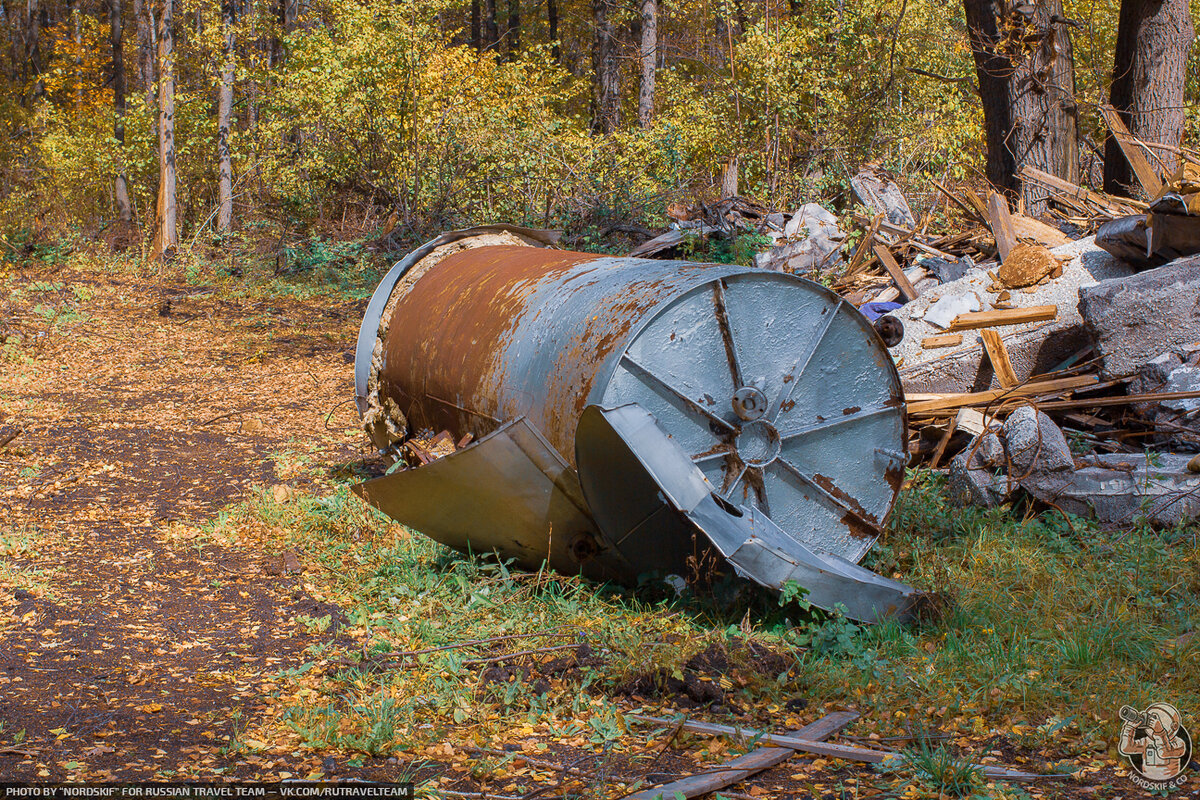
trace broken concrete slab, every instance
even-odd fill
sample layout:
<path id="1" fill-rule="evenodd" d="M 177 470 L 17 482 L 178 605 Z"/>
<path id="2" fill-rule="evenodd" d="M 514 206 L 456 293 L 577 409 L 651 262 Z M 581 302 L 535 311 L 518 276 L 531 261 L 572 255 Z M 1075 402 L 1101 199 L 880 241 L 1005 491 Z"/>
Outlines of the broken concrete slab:
<path id="1" fill-rule="evenodd" d="M 1130 267 L 1096 246 L 1087 238 L 1051 250 L 1053 255 L 1070 260 L 1063 266 L 1063 275 L 1029 291 L 1012 290 L 1009 302 L 1014 307 L 1054 304 L 1060 309 L 1056 320 L 996 328 L 1002 337 L 1018 380 L 1049 371 L 1090 342 L 1078 310 L 1080 288 L 1107 279 L 1132 275 Z M 923 339 L 941 334 L 942 330 L 924 320 L 925 312 L 945 295 L 976 291 L 991 304 L 999 295 L 987 292 L 993 280 L 982 269 L 959 280 L 933 288 L 895 313 L 905 327 L 905 339 L 891 352 L 904 359 L 899 370 L 908 392 L 968 392 L 1000 387 L 989 362 L 985 357 L 979 331 L 965 331 L 962 344 L 954 347 L 927 350 L 922 347 Z"/>
<path id="2" fill-rule="evenodd" d="M 1200 256 L 1193 256 L 1135 274 L 1110 276 L 1092 285 L 1081 287 L 1079 294 L 1079 313 L 1101 359 L 1101 377 L 1106 380 L 1133 374 L 1144 364 L 1167 350 L 1200 341 Z"/>
<path id="3" fill-rule="evenodd" d="M 916 220 L 903 194 L 896 183 L 883 172 L 865 165 L 850 181 L 852 188 L 861 201 L 875 214 L 882 213 L 891 224 L 908 229 L 916 228 Z"/>
<path id="4" fill-rule="evenodd" d="M 1126 524 L 1142 521 L 1158 527 L 1173 527 L 1200 516 L 1200 475 L 1188 470 L 1191 455 L 1151 453 L 1147 454 L 1108 454 L 1091 457 L 1072 472 L 1021 483 L 1023 487 L 1035 497 L 1067 512 L 1109 523 Z"/>
<path id="5" fill-rule="evenodd" d="M 1019 487 L 1041 501 L 1070 513 L 1108 523 L 1126 524 L 1143 521 L 1156 526 L 1172 527 L 1200 516 L 1200 474 L 1188 468 L 1193 456 L 1186 454 L 1105 454 L 1075 460 L 1060 429 L 1043 413 L 1028 405 L 1013 411 L 999 432 L 987 430 L 951 461 L 947 484 L 953 502 L 993 508 L 1008 500 Z"/>

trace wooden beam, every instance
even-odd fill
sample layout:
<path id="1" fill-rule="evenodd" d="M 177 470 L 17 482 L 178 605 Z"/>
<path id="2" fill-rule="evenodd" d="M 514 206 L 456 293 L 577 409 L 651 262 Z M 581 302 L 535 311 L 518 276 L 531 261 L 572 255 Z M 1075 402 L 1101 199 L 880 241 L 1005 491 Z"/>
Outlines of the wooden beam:
<path id="1" fill-rule="evenodd" d="M 1027 383 L 1008 389 L 987 390 L 979 392 L 956 394 L 948 394 L 938 398 L 924 399 L 907 403 L 907 413 L 912 414 L 928 413 L 969 406 L 987 405 L 1001 399 L 1038 396 L 1059 393 L 1093 386 L 1099 382 L 1095 375 L 1082 375 L 1033 383 Z M 1046 408 L 1045 404 L 1039 402 L 1039 407 Z"/>
<path id="2" fill-rule="evenodd" d="M 683 729 L 692 732 L 712 735 L 733 736 L 745 739 L 751 739 L 782 747 L 789 747 L 802 752 L 864 763 L 882 763 L 886 761 L 900 762 L 900 753 L 807 740 L 757 731 L 753 729 L 698 722 L 689 720 L 683 723 Z M 1024 772 L 1001 767 L 977 764 L 981 772 L 987 777 L 1013 781 L 1027 781 L 1045 778 L 1070 778 L 1068 774 L 1052 774 L 1046 775 Z M 674 724 L 672 720 L 629 714 L 627 718 L 668 725 Z"/>
<path id="3" fill-rule="evenodd" d="M 901 294 L 909 301 L 915 300 L 919 295 L 907 278 L 899 265 L 886 247 L 877 243 L 873 248 L 875 254 L 895 283 Z"/>
<path id="4" fill-rule="evenodd" d="M 982 340 L 998 382 L 1002 388 L 1011 388 L 1017 386 L 1019 382 L 1012 365 L 1006 348 L 999 333 L 990 329 L 985 329 L 981 331 Z"/>
<path id="5" fill-rule="evenodd" d="M 623 800 L 673 800 L 681 795 L 685 798 L 693 798 L 719 790 L 776 765 L 795 755 L 795 750 L 787 747 L 768 746 L 756 748 L 750 752 L 725 764 L 708 768 L 710 772 L 689 776 L 673 782 L 627 795 Z M 834 712 L 798 730 L 788 732 L 786 736 L 814 741 L 823 741 L 846 727 L 860 717 L 855 712 Z"/>
<path id="6" fill-rule="evenodd" d="M 1137 141 L 1128 130 L 1118 112 L 1111 106 L 1101 106 L 1100 110 L 1105 121 L 1116 140 L 1122 152 L 1131 165 L 1134 174 L 1147 198 L 1154 199 L 1161 193 L 1163 185 L 1162 181 L 1141 150 Z"/>
<path id="7" fill-rule="evenodd" d="M 1097 206 L 1115 216 L 1123 213 L 1121 206 L 1127 206 L 1137 210 L 1148 210 L 1146 203 L 1126 198 L 1116 198 L 1084 188 L 1059 177 L 1024 164 L 1018 174 L 1022 179 L 1032 181 L 1065 194 L 1072 198 Z"/>
<path id="8" fill-rule="evenodd" d="M 922 338 L 922 347 L 925 349 L 933 349 L 956 346 L 962 343 L 963 339 L 962 334 L 949 334 Z"/>
<path id="9" fill-rule="evenodd" d="M 988 214 L 990 225 L 997 247 L 1001 263 L 1008 259 L 1009 254 L 1017 242 L 1010 217 L 1010 209 L 1006 198 L 993 190 L 989 195 L 988 202 Z"/>
<path id="10" fill-rule="evenodd" d="M 1040 305 L 1027 307 L 965 313 L 958 315 L 950 324 L 947 331 L 957 331 L 1053 320 L 1057 317 L 1057 305 Z"/>

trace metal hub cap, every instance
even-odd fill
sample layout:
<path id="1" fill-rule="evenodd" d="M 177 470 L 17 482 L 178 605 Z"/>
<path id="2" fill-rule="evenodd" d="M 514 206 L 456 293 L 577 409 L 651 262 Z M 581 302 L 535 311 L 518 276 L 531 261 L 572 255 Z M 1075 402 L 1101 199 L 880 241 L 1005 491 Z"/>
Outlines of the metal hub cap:
<path id="1" fill-rule="evenodd" d="M 768 401 L 764 393 L 755 387 L 741 387 L 734 394 L 732 402 L 733 409 L 737 416 L 746 421 L 753 421 L 762 417 L 767 412 Z"/>
<path id="2" fill-rule="evenodd" d="M 744 463 L 751 468 L 762 467 L 771 463 L 779 456 L 782 448 L 782 440 L 776 428 L 768 422 L 752 422 L 742 427 L 741 431 L 736 440 L 737 453 Z"/>
<path id="3" fill-rule="evenodd" d="M 758 510 L 804 546 L 856 562 L 869 549 L 895 498 L 904 470 L 886 451 L 903 452 L 906 442 L 902 388 L 891 359 L 860 312 L 824 287 L 783 274 L 749 270 L 700 284 L 663 308 L 635 334 L 601 396 L 591 399 L 606 409 L 637 402 L 691 458 L 725 502 Z"/>

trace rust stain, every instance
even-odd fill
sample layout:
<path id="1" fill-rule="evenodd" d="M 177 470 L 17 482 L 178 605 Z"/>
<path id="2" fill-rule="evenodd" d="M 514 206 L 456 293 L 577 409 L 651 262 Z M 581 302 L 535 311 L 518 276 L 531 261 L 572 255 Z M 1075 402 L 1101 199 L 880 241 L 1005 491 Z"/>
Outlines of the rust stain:
<path id="1" fill-rule="evenodd" d="M 872 539 L 880 535 L 878 519 L 869 512 L 854 498 L 839 488 L 831 479 L 819 473 L 814 473 L 813 481 L 843 504 L 850 509 L 849 516 L 854 516 L 858 525 L 850 527 L 852 533 L 858 536 L 861 530 L 869 530 Z"/>
<path id="2" fill-rule="evenodd" d="M 857 413 L 861 411 L 861 406 L 851 406 L 853 407 L 844 408 L 842 413 L 845 415 L 849 415 Z"/>
<path id="3" fill-rule="evenodd" d="M 498 387 L 504 383 L 504 364 L 502 357 L 522 315 L 529 311 L 528 300 L 538 287 L 602 256 L 534 248 L 502 245 L 468 250 L 448 256 L 415 282 L 396 305 L 385 344 L 385 366 L 381 375 L 383 385 L 414 399 L 424 423 L 435 430 L 448 429 L 458 437 L 470 432 L 478 436 L 486 434 L 491 425 L 487 418 L 508 419 L 521 413 L 514 400 L 500 408 Z M 426 400 L 431 396 L 450 399 L 462 408 Z"/>

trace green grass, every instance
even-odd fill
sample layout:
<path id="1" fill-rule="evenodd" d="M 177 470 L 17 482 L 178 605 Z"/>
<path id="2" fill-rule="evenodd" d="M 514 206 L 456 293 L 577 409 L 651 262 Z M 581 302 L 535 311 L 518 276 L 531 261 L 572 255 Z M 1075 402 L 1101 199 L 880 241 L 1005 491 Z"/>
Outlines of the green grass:
<path id="1" fill-rule="evenodd" d="M 527 573 L 490 559 L 465 557 L 385 519 L 349 493 L 347 484 L 336 484 L 328 495 L 277 502 L 269 492 L 220 516 L 206 532 L 218 541 L 252 543 L 283 536 L 271 546 L 293 548 L 304 556 L 314 597 L 339 605 L 353 642 L 314 650 L 314 663 L 329 656 L 363 664 L 335 671 L 311 669 L 285 676 L 279 732 L 294 745 L 375 755 L 414 753 L 440 741 L 497 742 L 521 732 L 621 751 L 636 745 L 618 686 L 646 673 L 679 674 L 688 658 L 715 642 L 730 653 L 731 700 L 772 722 L 787 699 L 798 696 L 862 712 L 861 730 L 913 737 L 934 729 L 979 745 L 994 735 L 1069 762 L 1068 770 L 1114 754 L 1118 707 L 1165 700 L 1187 709 L 1200 708 L 1200 652 L 1193 640 L 1174 645 L 1200 618 L 1200 573 L 1191 530 L 1159 532 L 1137 527 L 1112 532 L 1054 513 L 1023 518 L 1019 509 L 979 510 L 950 506 L 939 478 L 916 472 L 896 508 L 888 534 L 869 558 L 872 568 L 940 594 L 942 611 L 938 619 L 907 626 L 891 623 L 864 628 L 836 614 L 813 613 L 734 583 L 682 598 L 653 582 L 638 591 L 619 590 L 548 572 Z M 519 678 L 490 683 L 472 658 L 578 641 L 582 636 L 601 659 L 545 694 Z M 976 774 L 955 751 L 924 746 L 909 751 L 899 779 L 928 793 L 963 796 L 980 791 Z M 754 672 L 750 641 L 792 658 L 793 669 L 774 676 Z M 442 650 L 398 661 L 394 653 L 530 632 L 564 634 Z M 329 623 L 323 617 L 303 617 L 295 623 L 313 633 Z"/>

